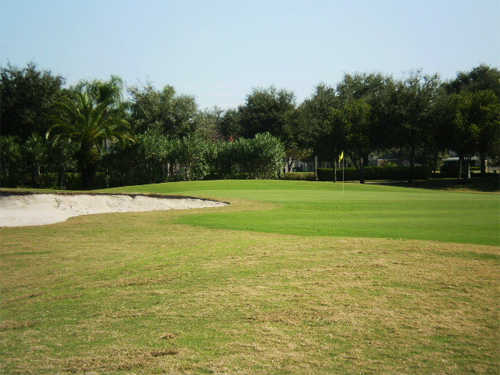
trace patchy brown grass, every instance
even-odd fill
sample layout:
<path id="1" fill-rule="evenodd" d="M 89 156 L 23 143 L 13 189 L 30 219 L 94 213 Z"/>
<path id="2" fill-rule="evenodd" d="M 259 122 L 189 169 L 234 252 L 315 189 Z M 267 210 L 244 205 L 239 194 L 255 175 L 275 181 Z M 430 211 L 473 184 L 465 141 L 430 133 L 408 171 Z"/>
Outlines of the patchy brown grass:
<path id="1" fill-rule="evenodd" d="M 349 238 L 307 237 L 196 228 L 171 223 L 173 217 L 190 213 L 170 212 L 152 212 L 84 216 L 50 226 L 0 229 L 0 373 L 13 374 L 150 374 L 159 373 L 200 374 L 239 374 L 262 373 L 285 374 L 378 373 L 497 374 L 499 366 L 499 267 L 500 251 L 499 247 L 421 241 Z"/>

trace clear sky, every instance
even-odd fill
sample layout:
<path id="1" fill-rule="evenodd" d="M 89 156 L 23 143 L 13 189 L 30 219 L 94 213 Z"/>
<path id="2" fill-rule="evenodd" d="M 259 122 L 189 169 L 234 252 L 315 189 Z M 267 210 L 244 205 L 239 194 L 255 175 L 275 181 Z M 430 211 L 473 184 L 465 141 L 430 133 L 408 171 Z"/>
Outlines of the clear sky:
<path id="1" fill-rule="evenodd" d="M 425 73 L 439 73 L 443 79 L 453 78 L 458 71 L 466 71 L 482 63 L 497 67 L 500 63 L 500 0 L 337 0 L 324 1 L 318 0 L 197 0 L 0 0 L 0 67 L 9 63 L 21 67 L 30 62 L 64 76 L 70 85 L 81 79 L 107 79 L 112 73 L 121 76 L 128 85 L 141 85 L 150 82 L 158 89 L 169 83 L 181 94 L 193 95 L 201 108 L 216 106 L 226 108 L 242 105 L 252 88 L 273 86 L 294 91 L 298 104 L 313 92 L 314 87 L 321 82 L 334 85 L 342 79 L 344 73 L 361 72 L 378 72 L 392 74 L 398 78 L 419 68 Z"/>

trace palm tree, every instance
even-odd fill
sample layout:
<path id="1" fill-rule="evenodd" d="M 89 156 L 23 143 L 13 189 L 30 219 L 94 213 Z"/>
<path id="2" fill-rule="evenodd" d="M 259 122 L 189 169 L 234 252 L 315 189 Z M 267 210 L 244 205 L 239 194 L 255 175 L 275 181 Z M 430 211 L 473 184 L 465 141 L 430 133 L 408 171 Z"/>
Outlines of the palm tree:
<path id="1" fill-rule="evenodd" d="M 129 131 L 129 125 L 125 118 L 124 105 L 118 100 L 115 94 L 121 90 L 115 77 L 108 82 L 85 82 L 81 83 L 59 102 L 59 110 L 54 124 L 47 133 L 47 137 L 52 136 L 57 140 L 57 138 L 65 138 L 77 144 L 76 159 L 81 178 L 83 187 L 87 188 L 92 186 L 96 174 L 98 162 L 102 153 L 114 142 L 125 142 L 133 140 Z"/>

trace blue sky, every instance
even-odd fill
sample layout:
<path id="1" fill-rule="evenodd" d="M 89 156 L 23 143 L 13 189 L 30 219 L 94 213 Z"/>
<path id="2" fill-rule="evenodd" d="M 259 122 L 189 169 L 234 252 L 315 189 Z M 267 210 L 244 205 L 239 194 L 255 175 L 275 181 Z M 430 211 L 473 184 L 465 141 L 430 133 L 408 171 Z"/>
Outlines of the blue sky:
<path id="1" fill-rule="evenodd" d="M 378 72 L 392 74 L 398 78 L 418 69 L 426 73 L 439 73 L 443 79 L 453 78 L 457 71 L 466 71 L 482 63 L 498 67 L 500 60 L 500 0 L 433 0 L 365 1 L 225 0 L 195 1 L 139 0 L 0 0 L 0 65 L 12 64 L 20 67 L 31 61 L 40 67 L 65 76 L 69 85 L 81 79 L 107 79 L 112 73 L 122 77 L 128 85 L 142 85 L 149 82 L 159 89 L 168 84 L 173 85 L 178 93 L 193 95 L 201 108 L 216 106 L 226 108 L 242 105 L 252 88 L 273 86 L 294 91 L 298 104 L 313 92 L 314 87 L 321 82 L 333 85 L 340 81 L 345 73 L 360 72 Z"/>

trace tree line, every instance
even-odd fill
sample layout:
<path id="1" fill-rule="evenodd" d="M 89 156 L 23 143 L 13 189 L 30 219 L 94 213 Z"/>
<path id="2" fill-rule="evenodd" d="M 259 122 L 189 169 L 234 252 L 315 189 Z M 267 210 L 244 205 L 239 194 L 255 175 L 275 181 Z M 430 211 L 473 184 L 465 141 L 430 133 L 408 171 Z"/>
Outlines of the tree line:
<path id="1" fill-rule="evenodd" d="M 381 74 L 346 74 L 336 87 L 321 83 L 316 86 L 312 95 L 299 104 L 291 91 L 274 87 L 253 89 L 239 107 L 226 110 L 218 108 L 200 110 L 193 96 L 179 94 L 169 84 L 159 91 L 151 85 L 126 88 L 119 77 L 111 76 L 109 80 L 82 81 L 65 88 L 65 77 L 38 69 L 33 63 L 21 68 L 9 65 L 0 69 L 0 186 L 45 186 L 83 188 L 209 178 L 274 178 L 291 169 L 296 161 L 309 159 L 315 156 L 334 165 L 341 154 L 361 172 L 361 180 L 370 155 L 395 155 L 409 162 L 408 179 L 412 181 L 416 164 L 436 169 L 444 153 L 454 152 L 460 158 L 458 178 L 470 178 L 469 162 L 474 155 L 481 159 L 481 174 L 486 173 L 486 159 L 500 160 L 500 70 L 484 64 L 459 74 L 453 80 L 443 81 L 437 76 L 416 72 L 403 79 Z"/>

